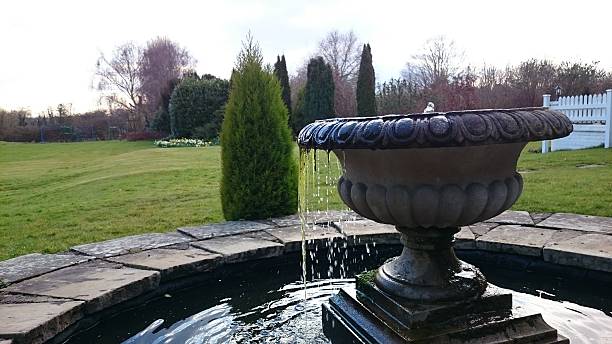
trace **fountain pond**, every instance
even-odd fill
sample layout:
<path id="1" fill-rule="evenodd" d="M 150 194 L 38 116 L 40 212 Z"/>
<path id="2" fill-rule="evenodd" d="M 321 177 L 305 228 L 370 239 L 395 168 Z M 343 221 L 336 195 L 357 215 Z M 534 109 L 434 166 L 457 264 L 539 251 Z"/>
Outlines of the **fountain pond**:
<path id="1" fill-rule="evenodd" d="M 368 255 L 364 246 L 348 250 L 349 263 L 345 274 L 327 264 L 318 264 L 314 270 L 309 270 L 305 301 L 299 255 L 295 254 L 276 258 L 233 265 L 211 274 L 197 284 L 185 289 L 174 291 L 134 308 L 104 319 L 88 330 L 69 339 L 65 344 L 90 343 L 127 343 L 131 344 L 172 343 L 330 343 L 322 332 L 321 305 L 342 288 L 354 288 L 354 274 L 378 267 L 387 259 L 401 252 L 401 245 L 378 245 L 376 254 Z M 612 333 L 612 298 L 604 283 L 591 283 L 588 291 L 584 287 L 584 281 L 557 275 L 549 275 L 488 265 L 486 257 L 469 261 L 478 265 L 491 283 L 512 292 L 514 304 L 542 314 L 545 320 L 573 343 L 580 344 L 596 343 L 601 333 Z M 324 262 L 329 253 L 322 248 L 315 257 Z M 312 273 L 327 276 L 328 271 L 332 271 L 331 278 L 312 279 Z M 459 257 L 467 261 L 470 257 L 463 257 L 459 250 Z"/>

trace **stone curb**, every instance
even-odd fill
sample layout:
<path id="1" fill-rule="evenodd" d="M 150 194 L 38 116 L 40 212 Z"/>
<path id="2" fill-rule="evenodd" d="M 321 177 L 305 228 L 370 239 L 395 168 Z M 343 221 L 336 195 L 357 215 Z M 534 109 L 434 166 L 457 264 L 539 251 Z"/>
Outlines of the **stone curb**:
<path id="1" fill-rule="evenodd" d="M 216 269 L 223 265 L 279 256 L 301 250 L 302 237 L 299 217 L 292 215 L 286 217 L 261 221 L 238 221 L 191 227 L 183 227 L 174 232 L 144 234 L 73 247 L 70 253 L 45 255 L 31 254 L 0 262 L 0 344 L 44 343 L 65 330 L 70 331 L 81 319 L 107 311 L 112 307 L 152 294 L 160 288 L 165 288 L 174 281 L 182 281 Z M 487 222 L 464 227 L 456 235 L 455 249 L 470 252 L 492 252 L 507 256 L 506 261 L 510 264 L 524 264 L 520 258 L 527 257 L 544 268 L 577 271 L 585 275 L 600 274 L 605 278 L 610 278 L 612 271 L 612 218 L 567 214 L 533 213 L 508 211 Z M 393 226 L 375 223 L 350 212 L 333 211 L 313 214 L 305 238 L 309 246 L 324 245 L 330 248 L 332 242 L 344 241 L 345 245 L 359 246 L 371 243 L 398 245 L 400 236 Z M 568 226 L 562 227 L 562 219 L 567 220 Z"/>

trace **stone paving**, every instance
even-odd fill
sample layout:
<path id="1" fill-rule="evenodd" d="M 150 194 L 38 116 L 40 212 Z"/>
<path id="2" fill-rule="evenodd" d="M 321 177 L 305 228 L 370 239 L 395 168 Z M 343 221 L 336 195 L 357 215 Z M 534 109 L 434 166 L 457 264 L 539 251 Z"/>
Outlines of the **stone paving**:
<path id="1" fill-rule="evenodd" d="M 350 246 L 351 245 L 358 245 L 373 242 L 380 244 L 400 244 L 400 234 L 393 225 L 381 224 L 368 220 L 355 220 L 356 221 L 333 222 L 334 226 L 345 236 Z"/>
<path id="2" fill-rule="evenodd" d="M 0 327 L 4 336 L 13 338 L 14 342 L 25 343 L 37 343 L 42 342 L 62 331 L 83 317 L 83 301 L 77 301 L 68 299 L 34 296 L 10 295 L 0 296 Z"/>
<path id="3" fill-rule="evenodd" d="M 269 229 L 265 232 L 276 238 L 280 243 L 284 245 L 284 253 L 301 251 L 302 237 L 301 229 L 300 225 L 292 225 L 292 226 Z M 305 239 L 310 247 L 318 241 L 325 240 L 331 240 L 345 238 L 335 227 L 311 226 L 305 233 Z"/>
<path id="4" fill-rule="evenodd" d="M 538 224 L 539 226 L 563 229 L 571 229 L 588 232 L 596 232 L 608 234 L 612 234 L 612 222 L 610 218 L 594 216 L 560 213 L 555 213 L 546 219 Z"/>
<path id="5" fill-rule="evenodd" d="M 18 257 L 4 262 L 0 262 L 0 281 L 7 283 L 13 283 L 30 278 L 34 277 L 66 267 L 82 263 L 94 259 L 94 257 L 71 254 L 45 254 L 35 253 Z"/>
<path id="6" fill-rule="evenodd" d="M 542 256 L 543 248 L 549 242 L 569 240 L 584 233 L 570 230 L 553 230 L 542 228 L 517 225 L 501 225 L 492 229 L 485 234 L 475 239 L 475 244 L 476 248 L 487 251 L 501 252 L 529 256 Z"/>
<path id="7" fill-rule="evenodd" d="M 506 211 L 499 215 L 484 222 L 503 224 L 533 225 L 535 223 L 529 213 L 525 211 Z"/>
<path id="8" fill-rule="evenodd" d="M 207 240 L 194 242 L 192 246 L 211 252 L 221 254 L 225 263 L 232 263 L 243 262 L 249 260 L 275 257 L 281 255 L 284 249 L 283 244 L 273 241 L 242 234 L 229 237 L 214 238 Z"/>
<path id="9" fill-rule="evenodd" d="M 73 247 L 72 251 L 86 255 L 102 258 L 143 251 L 149 249 L 157 248 L 190 241 L 190 238 L 179 233 L 152 233 L 132 236 L 95 243 L 81 245 Z"/>
<path id="10" fill-rule="evenodd" d="M 160 277 L 159 272 L 147 270 L 135 269 L 116 264 L 100 261 L 95 261 L 59 270 L 12 285 L 4 289 L 9 293 L 19 293 L 29 295 L 35 295 L 84 301 L 85 313 L 92 313 L 109 307 L 154 289 L 159 285 Z"/>
<path id="11" fill-rule="evenodd" d="M 160 271 L 162 282 L 203 272 L 214 270 L 221 262 L 222 255 L 209 252 L 194 247 L 186 246 L 188 247 L 164 248 L 156 249 L 130 254 L 109 258 L 108 260 L 131 268 Z"/>
<path id="12" fill-rule="evenodd" d="M 579 235 L 567 240 L 555 241 L 553 240 L 545 245 L 543 251 L 543 257 L 545 261 L 561 265 L 566 265 L 579 267 L 583 268 L 588 267 L 597 267 L 593 270 L 612 272 L 612 235 L 607 235 L 591 233 Z"/>
<path id="13" fill-rule="evenodd" d="M 300 250 L 302 238 L 300 220 L 296 214 L 286 217 L 261 221 L 240 221 L 181 228 L 174 232 L 144 234 L 73 247 L 70 252 L 58 254 L 31 254 L 0 262 L 0 344 L 43 343 L 87 316 L 156 290 L 166 282 L 211 271 L 223 265 L 278 256 Z M 612 273 L 612 218 L 569 214 L 529 213 L 521 211 L 507 211 L 486 222 L 464 227 L 456 234 L 455 248 L 467 252 L 495 252 L 517 257 L 527 256 L 560 269 L 577 269 L 597 273 Z M 399 245 L 399 234 L 393 227 L 366 220 L 352 212 L 333 211 L 310 214 L 305 238 L 309 246 L 322 245 L 327 241 L 346 240 L 348 245 L 387 244 Z"/>

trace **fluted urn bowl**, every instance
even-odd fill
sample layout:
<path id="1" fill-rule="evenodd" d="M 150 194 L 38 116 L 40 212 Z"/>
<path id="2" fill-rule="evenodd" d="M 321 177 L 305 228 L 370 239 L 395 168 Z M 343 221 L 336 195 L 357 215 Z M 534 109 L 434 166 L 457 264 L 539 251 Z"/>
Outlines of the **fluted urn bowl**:
<path id="1" fill-rule="evenodd" d="M 376 285 L 384 291 L 403 298 L 435 301 L 454 300 L 482 295 L 487 282 L 478 269 L 457 259 L 452 248 L 453 235 L 460 227 L 489 219 L 511 207 L 521 194 L 523 185 L 522 177 L 516 170 L 517 159 L 527 142 L 551 139 L 567 136 L 572 130 L 572 123 L 562 113 L 540 108 L 478 110 L 454 112 L 353 118 L 335 118 L 311 123 L 300 132 L 298 143 L 304 149 L 321 149 L 335 152 L 343 167 L 343 173 L 338 182 L 338 191 L 344 203 L 360 215 L 378 222 L 395 225 L 402 234 L 403 251 L 401 255 L 385 263 L 377 272 Z"/>

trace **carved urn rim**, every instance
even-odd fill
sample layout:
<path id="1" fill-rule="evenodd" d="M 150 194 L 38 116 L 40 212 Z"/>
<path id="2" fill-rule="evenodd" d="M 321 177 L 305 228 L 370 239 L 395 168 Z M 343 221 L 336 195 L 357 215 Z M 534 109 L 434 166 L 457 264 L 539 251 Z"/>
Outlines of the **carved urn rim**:
<path id="1" fill-rule="evenodd" d="M 569 135 L 573 129 L 572 123 L 563 113 L 540 107 L 473 110 L 392 115 L 367 117 L 334 118 L 317 121 L 309 124 L 300 131 L 298 138 L 299 146 L 306 149 L 322 149 L 326 150 L 343 149 L 384 149 L 446 147 L 454 147 L 513 143 L 554 139 Z"/>

